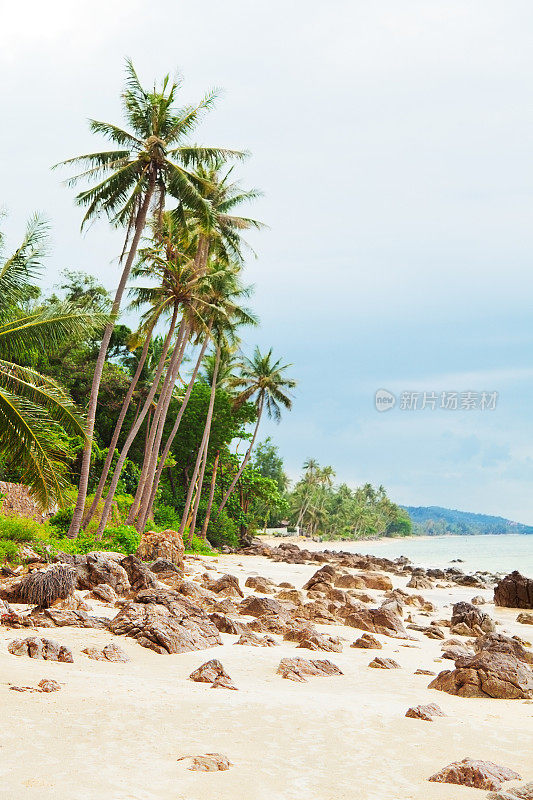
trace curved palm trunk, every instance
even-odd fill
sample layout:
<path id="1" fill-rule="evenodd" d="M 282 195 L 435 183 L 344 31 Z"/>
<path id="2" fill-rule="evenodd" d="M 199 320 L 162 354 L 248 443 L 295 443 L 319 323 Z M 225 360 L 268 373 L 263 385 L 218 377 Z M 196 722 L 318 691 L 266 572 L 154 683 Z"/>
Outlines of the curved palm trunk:
<path id="1" fill-rule="evenodd" d="M 176 361 L 173 369 L 169 371 L 161 393 L 150 432 L 150 445 L 144 460 L 141 477 L 137 492 L 132 516 L 134 520 L 138 510 L 144 511 L 150 495 L 150 488 L 153 482 L 154 474 L 157 467 L 157 461 L 169 407 L 171 402 L 175 385 L 183 359 L 190 329 L 186 326 Z"/>
<path id="2" fill-rule="evenodd" d="M 147 356 L 154 326 L 152 325 L 147 334 L 146 340 L 141 353 L 137 369 L 133 377 L 123 402 L 119 416 L 115 427 L 101 475 L 91 507 L 83 518 L 81 527 L 85 527 L 91 520 L 96 510 L 104 491 L 105 485 L 111 466 L 114 453 L 131 400 L 144 366 Z"/>
<path id="3" fill-rule="evenodd" d="M 138 532 L 144 530 L 146 520 L 151 513 L 155 499 L 158 487 L 166 459 L 170 451 L 171 447 L 180 425 L 182 418 L 187 406 L 197 374 L 209 340 L 207 334 L 198 357 L 179 411 L 162 453 L 156 470 L 151 488 L 149 500 L 142 517 L 140 516 L 137 528 Z"/>
<path id="4" fill-rule="evenodd" d="M 175 326 L 177 311 L 175 311 L 173 315 L 171 324 L 154 379 L 144 405 L 135 423 L 130 430 L 123 447 L 113 474 L 99 525 L 95 536 L 101 536 L 105 527 L 111 509 L 111 505 L 118 483 L 123 466 L 130 448 L 140 428 L 156 394 L 163 371 L 166 358 L 170 345 L 171 337 Z M 171 363 L 168 369 L 171 369 L 173 364 L 172 360 L 176 354 L 176 345 L 172 352 Z"/>
<path id="5" fill-rule="evenodd" d="M 235 486 L 246 466 L 250 458 L 251 454 L 257 435 L 263 409 L 263 398 L 261 397 L 258 408 L 258 416 L 252 439 L 250 445 L 240 466 L 225 494 L 217 510 L 217 517 L 224 507 Z"/>
<path id="6" fill-rule="evenodd" d="M 132 242 L 115 296 L 111 312 L 112 318 L 105 328 L 93 376 L 87 415 L 87 422 L 86 431 L 87 437 L 83 452 L 77 498 L 72 520 L 67 533 L 67 537 L 74 538 L 78 536 L 84 511 L 87 494 L 98 396 L 103 369 L 109 344 L 131 269 L 145 225 L 150 205 L 155 189 L 155 176 L 152 172 L 149 180 L 149 184 L 135 221 L 135 231 Z"/>
<path id="7" fill-rule="evenodd" d="M 207 458 L 208 445 L 208 441 L 207 441 L 203 450 L 200 470 L 198 478 L 196 495 L 193 506 L 193 511 L 190 523 L 189 530 L 188 543 L 191 543 L 195 534 L 196 522 L 202 491 Z"/>
<path id="8" fill-rule="evenodd" d="M 214 368 L 208 409 L 205 426 L 192 477 L 190 482 L 185 505 L 179 530 L 179 534 L 183 537 L 191 505 L 192 497 L 199 471 L 204 449 L 207 448 L 210 433 L 216 390 L 216 382 L 220 360 L 220 347 L 217 347 L 216 359 Z"/>
<path id="9" fill-rule="evenodd" d="M 205 516 L 200 535 L 200 538 L 207 540 L 207 531 L 211 513 L 214 497 L 216 482 L 216 477 L 220 455 L 220 451 L 218 451 L 214 461 L 207 507 Z"/>

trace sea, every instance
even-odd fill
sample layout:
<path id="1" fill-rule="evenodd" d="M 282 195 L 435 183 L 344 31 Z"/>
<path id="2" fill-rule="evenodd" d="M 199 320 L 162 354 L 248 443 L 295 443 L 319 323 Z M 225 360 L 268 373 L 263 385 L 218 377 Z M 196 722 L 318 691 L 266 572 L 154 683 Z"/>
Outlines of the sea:
<path id="1" fill-rule="evenodd" d="M 396 538 L 386 538 L 375 540 L 332 542 L 323 543 L 325 548 L 379 556 L 392 559 L 405 555 L 416 566 L 442 568 L 456 566 L 466 573 L 478 571 L 487 571 L 491 573 L 508 573 L 516 569 L 528 577 L 533 578 L 533 535 L 504 534 L 506 535 L 474 535 Z M 462 559 L 457 564 L 456 559 Z"/>

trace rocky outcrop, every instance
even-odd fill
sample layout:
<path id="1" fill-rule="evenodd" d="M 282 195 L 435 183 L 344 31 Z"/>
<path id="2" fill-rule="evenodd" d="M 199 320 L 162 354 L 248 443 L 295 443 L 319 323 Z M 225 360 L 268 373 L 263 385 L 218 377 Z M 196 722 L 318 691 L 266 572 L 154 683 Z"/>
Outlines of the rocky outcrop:
<path id="1" fill-rule="evenodd" d="M 308 677 L 342 675 L 342 671 L 334 664 L 328 660 L 308 660 L 300 658 L 285 658 L 280 661 L 277 672 L 281 677 L 298 682 L 306 682 Z"/>
<path id="2" fill-rule="evenodd" d="M 474 644 L 476 652 L 487 651 L 497 653 L 511 654 L 519 660 L 528 664 L 533 665 L 533 653 L 525 648 L 517 638 L 506 636 L 502 634 L 490 634 L 477 638 Z"/>
<path id="3" fill-rule="evenodd" d="M 246 579 L 245 586 L 247 588 L 252 588 L 253 590 L 262 594 L 274 594 L 277 588 L 275 583 L 269 579 L 261 576 L 251 576 Z"/>
<path id="4" fill-rule="evenodd" d="M 253 595 L 244 599 L 240 604 L 239 609 L 241 614 L 250 616 L 259 617 L 270 615 L 276 615 L 282 620 L 288 620 L 290 616 L 289 609 L 276 599 L 268 597 L 254 596 Z"/>
<path id="5" fill-rule="evenodd" d="M 406 639 L 410 638 L 406 630 L 400 617 L 389 610 L 385 608 L 367 608 L 362 606 L 345 617 L 345 624 L 351 627 L 357 628 L 370 633 L 376 633 L 396 638 Z"/>
<path id="6" fill-rule="evenodd" d="M 101 600 L 101 601 L 114 604 L 117 599 L 117 595 L 114 589 L 107 583 L 97 584 L 97 585 L 93 587 L 91 595 L 95 599 Z"/>
<path id="7" fill-rule="evenodd" d="M 462 601 L 454 604 L 452 614 L 450 632 L 462 635 L 474 635 L 478 636 L 495 631 L 495 626 L 493 620 L 484 612 L 477 607 L 469 603 Z"/>
<path id="8" fill-rule="evenodd" d="M 370 662 L 368 666 L 372 668 L 383 669 L 398 669 L 401 667 L 395 660 L 388 658 L 377 656 Z"/>
<path id="9" fill-rule="evenodd" d="M 426 721 L 433 721 L 433 716 L 441 716 L 439 717 L 447 716 L 437 704 L 428 704 L 426 705 L 420 705 L 409 708 L 405 715 L 406 717 L 420 719 Z"/>
<path id="10" fill-rule="evenodd" d="M 8 651 L 12 654 L 18 656 L 29 656 L 30 658 L 71 663 L 73 662 L 73 655 L 69 648 L 53 640 L 39 637 L 29 637 L 24 640 L 14 640 L 8 646 Z"/>
<path id="11" fill-rule="evenodd" d="M 227 574 L 218 579 L 209 581 L 206 583 L 206 587 L 209 591 L 229 597 L 244 597 L 244 594 L 240 588 L 238 580 L 236 576 Z"/>
<path id="12" fill-rule="evenodd" d="M 515 699 L 527 699 L 533 697 L 533 673 L 528 666 L 511 654 L 485 651 L 481 651 L 473 656 L 462 657 L 456 660 L 454 670 L 441 672 L 427 687 L 463 697 L 469 697 Z"/>
<path id="13" fill-rule="evenodd" d="M 31 611 L 31 614 L 24 618 L 25 625 L 32 627 L 73 627 L 103 629 L 107 629 L 110 623 L 107 618 L 91 616 L 84 611 L 61 609 L 52 607 L 47 609 Z"/>
<path id="14" fill-rule="evenodd" d="M 85 557 L 76 557 L 74 566 L 77 572 L 78 583 L 78 587 L 84 589 L 91 589 L 100 584 L 105 583 L 111 586 L 117 594 L 123 594 L 130 590 L 130 584 L 127 573 L 124 568 L 119 562 L 105 554 L 99 552 L 90 553 Z"/>
<path id="15" fill-rule="evenodd" d="M 511 780 L 518 780 L 522 777 L 513 770 L 496 764 L 492 762 L 466 758 L 461 761 L 451 763 L 432 776 L 428 780 L 432 782 L 448 783 L 488 790 L 494 790 L 499 789 L 503 782 Z"/>
<path id="16" fill-rule="evenodd" d="M 154 561 L 159 559 L 163 559 L 173 564 L 183 571 L 184 561 L 184 544 L 179 532 L 170 529 L 160 532 L 151 531 L 144 534 L 135 555 L 143 561 Z"/>
<path id="17" fill-rule="evenodd" d="M 210 683 L 213 689 L 219 687 L 234 690 L 238 689 L 233 683 L 229 675 L 224 669 L 221 662 L 217 659 L 212 659 L 199 667 L 190 674 L 189 679 L 196 682 Z"/>
<path id="18" fill-rule="evenodd" d="M 94 647 L 88 647 L 83 649 L 82 652 L 90 658 L 94 660 L 126 663 L 132 661 L 123 650 L 114 643 L 110 643 L 101 649 Z"/>
<path id="19" fill-rule="evenodd" d="M 368 633 L 366 633 L 351 644 L 351 648 L 370 649 L 382 649 L 382 645 L 380 641 L 375 637 Z"/>
<path id="20" fill-rule="evenodd" d="M 527 609 L 533 609 L 533 579 L 525 577 L 517 571 L 514 571 L 499 582 L 495 587 L 494 592 L 494 601 L 497 606 Z"/>
<path id="21" fill-rule="evenodd" d="M 134 601 L 125 604 L 110 624 L 109 630 L 114 634 L 132 636 L 143 646 L 162 654 L 169 653 L 177 653 L 205 649 L 222 643 L 215 625 L 201 609 L 176 592 L 169 590 L 148 589 L 138 593 Z"/>
<path id="22" fill-rule="evenodd" d="M 157 577 L 146 564 L 134 555 L 129 555 L 121 560 L 121 565 L 125 570 L 127 574 L 131 588 L 135 592 L 145 589 L 161 587 L 161 584 Z"/>

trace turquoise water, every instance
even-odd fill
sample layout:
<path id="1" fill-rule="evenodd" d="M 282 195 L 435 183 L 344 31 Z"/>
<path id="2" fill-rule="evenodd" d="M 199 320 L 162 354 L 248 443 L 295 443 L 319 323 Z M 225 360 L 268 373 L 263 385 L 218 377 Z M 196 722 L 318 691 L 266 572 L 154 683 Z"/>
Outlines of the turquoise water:
<path id="1" fill-rule="evenodd" d="M 413 564 L 425 567 L 443 567 L 456 566 L 466 572 L 473 572 L 479 570 L 508 573 L 516 569 L 529 577 L 533 577 L 533 535 L 508 535 L 420 537 L 410 537 L 406 539 L 392 539 L 373 541 L 345 542 L 326 543 L 325 547 L 392 558 L 406 556 Z M 452 559 L 462 558 L 464 563 L 451 564 Z"/>

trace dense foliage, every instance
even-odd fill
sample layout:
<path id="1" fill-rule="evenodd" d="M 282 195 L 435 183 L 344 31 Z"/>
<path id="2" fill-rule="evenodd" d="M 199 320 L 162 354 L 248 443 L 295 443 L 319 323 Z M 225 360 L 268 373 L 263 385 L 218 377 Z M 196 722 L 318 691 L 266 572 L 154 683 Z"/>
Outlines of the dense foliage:
<path id="1" fill-rule="evenodd" d="M 453 535 L 467 535 L 533 534 L 533 527 L 511 521 L 500 517 L 453 510 L 435 506 L 429 507 L 407 507 L 406 510 L 413 521 L 413 534 L 418 535 L 427 535 L 431 536 L 452 534 Z"/>

